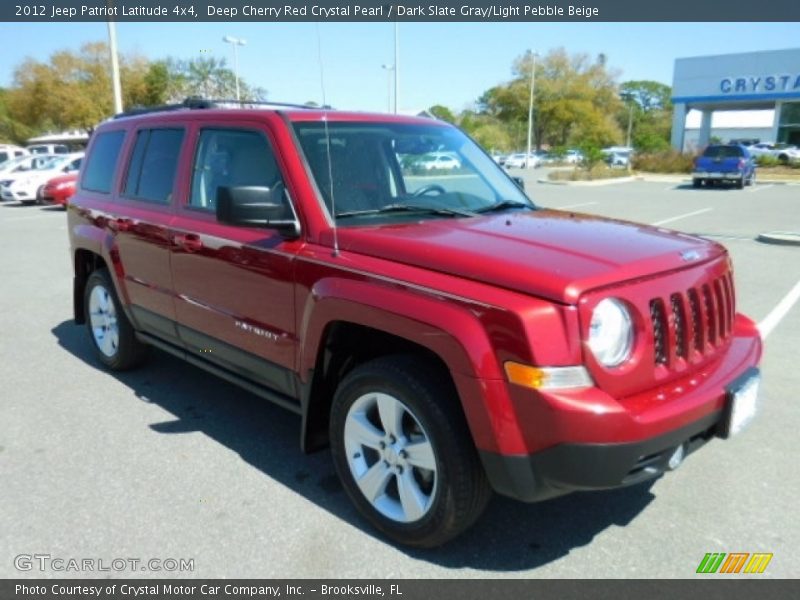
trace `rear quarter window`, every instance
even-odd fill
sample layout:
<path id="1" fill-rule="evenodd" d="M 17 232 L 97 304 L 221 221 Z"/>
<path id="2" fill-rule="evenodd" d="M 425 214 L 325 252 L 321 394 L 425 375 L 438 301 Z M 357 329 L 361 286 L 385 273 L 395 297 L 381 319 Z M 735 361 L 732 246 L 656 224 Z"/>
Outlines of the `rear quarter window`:
<path id="1" fill-rule="evenodd" d="M 169 203 L 176 175 L 177 167 L 184 134 L 183 129 L 145 129 L 138 132 L 135 146 L 131 158 L 123 194 L 129 198 L 167 204 Z"/>
<path id="2" fill-rule="evenodd" d="M 84 165 L 81 188 L 90 191 L 104 193 L 110 193 L 114 174 L 125 135 L 124 130 L 99 133 L 93 143 L 89 154 Z"/>

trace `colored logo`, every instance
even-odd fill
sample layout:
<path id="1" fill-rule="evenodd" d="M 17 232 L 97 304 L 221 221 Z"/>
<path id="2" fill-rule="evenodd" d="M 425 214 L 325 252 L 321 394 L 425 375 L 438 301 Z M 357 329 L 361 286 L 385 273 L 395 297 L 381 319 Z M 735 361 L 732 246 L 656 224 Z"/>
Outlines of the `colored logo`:
<path id="1" fill-rule="evenodd" d="M 723 574 L 737 574 L 741 573 L 750 574 L 759 574 L 764 572 L 773 556 L 773 553 L 706 553 L 696 570 L 697 573 L 706 574 L 718 573 Z"/>

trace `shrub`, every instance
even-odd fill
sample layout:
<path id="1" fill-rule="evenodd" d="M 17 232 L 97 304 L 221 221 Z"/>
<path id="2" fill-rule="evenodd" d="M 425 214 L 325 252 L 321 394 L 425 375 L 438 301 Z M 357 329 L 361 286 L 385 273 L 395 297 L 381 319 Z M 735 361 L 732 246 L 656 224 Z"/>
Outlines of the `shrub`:
<path id="1" fill-rule="evenodd" d="M 781 164 L 779 160 L 776 156 L 766 155 L 761 155 L 755 157 L 756 164 L 760 167 L 773 167 L 778 166 Z"/>
<path id="2" fill-rule="evenodd" d="M 592 171 L 598 165 L 604 161 L 605 157 L 601 149 L 594 145 L 587 144 L 580 147 L 580 151 L 583 156 L 583 160 L 581 162 L 581 166 L 588 171 Z"/>
<path id="3" fill-rule="evenodd" d="M 590 169 L 582 168 L 577 168 L 570 170 L 554 170 L 549 173 L 548 178 L 555 181 L 586 181 L 627 177 L 629 174 L 624 170 L 610 168 L 606 165 L 601 163 L 596 165 Z"/>
<path id="4" fill-rule="evenodd" d="M 663 152 L 639 154 L 633 155 L 632 165 L 635 170 L 656 173 L 690 173 L 693 168 L 693 162 L 694 156 L 678 152 L 673 150 Z"/>

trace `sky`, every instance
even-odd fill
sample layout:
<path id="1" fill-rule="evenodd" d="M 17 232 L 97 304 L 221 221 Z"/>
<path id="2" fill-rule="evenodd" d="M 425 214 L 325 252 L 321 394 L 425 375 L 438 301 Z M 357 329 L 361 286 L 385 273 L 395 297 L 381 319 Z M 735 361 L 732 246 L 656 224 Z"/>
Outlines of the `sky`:
<path id="1" fill-rule="evenodd" d="M 608 66 L 619 71 L 619 81 L 646 79 L 671 84 L 674 59 L 684 57 L 791 48 L 798 48 L 799 23 L 400 23 L 399 28 L 399 108 L 417 111 L 439 103 L 457 111 L 469 107 L 486 89 L 512 78 L 511 63 L 529 48 L 540 53 L 563 46 L 569 53 L 606 54 Z M 381 66 L 394 63 L 394 24 L 383 23 L 117 23 L 118 48 L 124 53 L 137 53 L 148 58 L 211 56 L 225 59 L 233 67 L 233 48 L 221 40 L 226 35 L 247 39 L 247 45 L 239 49 L 239 73 L 249 84 L 265 88 L 271 101 L 298 102 L 322 101 L 318 36 L 319 30 L 326 102 L 339 109 L 387 111 L 390 73 Z M 0 54 L 0 86 L 12 85 L 14 70 L 27 56 L 44 62 L 55 50 L 78 49 L 83 42 L 108 40 L 106 23 L 0 23 L 3 50 Z"/>

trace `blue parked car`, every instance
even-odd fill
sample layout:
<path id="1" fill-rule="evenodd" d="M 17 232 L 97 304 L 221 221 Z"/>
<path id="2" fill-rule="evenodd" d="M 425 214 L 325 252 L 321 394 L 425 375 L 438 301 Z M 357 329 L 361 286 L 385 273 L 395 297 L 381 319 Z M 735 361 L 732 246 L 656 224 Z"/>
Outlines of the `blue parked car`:
<path id="1" fill-rule="evenodd" d="M 694 159 L 694 167 L 692 175 L 694 188 L 698 188 L 705 184 L 710 185 L 718 183 L 730 183 L 741 189 L 746 185 L 754 185 L 756 178 L 756 164 L 754 159 L 745 147 L 738 145 L 731 144 L 729 145 L 711 145 L 706 148 L 701 156 Z"/>

